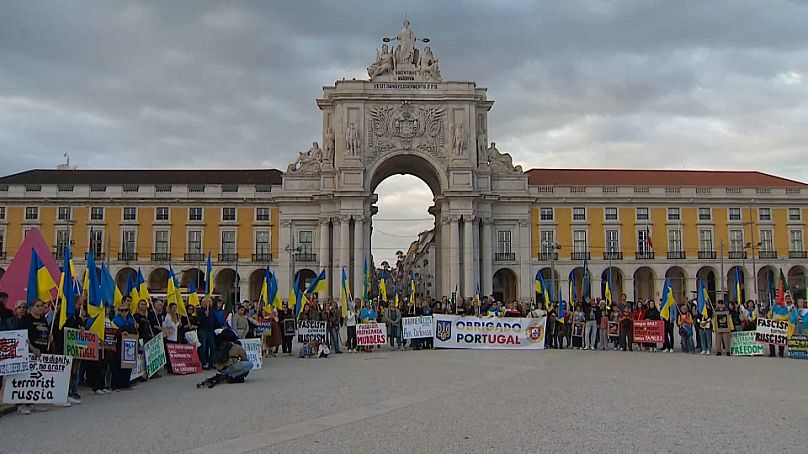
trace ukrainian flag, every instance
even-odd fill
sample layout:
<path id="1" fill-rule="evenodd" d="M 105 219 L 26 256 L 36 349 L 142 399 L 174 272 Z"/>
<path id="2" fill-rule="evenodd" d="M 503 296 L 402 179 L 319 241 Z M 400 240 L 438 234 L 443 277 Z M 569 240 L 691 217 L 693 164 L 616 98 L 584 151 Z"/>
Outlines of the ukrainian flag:
<path id="1" fill-rule="evenodd" d="M 327 286 L 326 271 L 327 270 L 323 269 L 320 274 L 315 277 L 315 278 L 310 284 L 306 292 L 307 295 L 311 295 L 315 293 L 325 293 L 327 290 Z"/>
<path id="2" fill-rule="evenodd" d="M 660 315 L 662 319 L 670 321 L 671 317 L 671 310 L 676 304 L 672 288 L 670 278 L 664 282 L 663 291 L 660 310 Z"/>
<path id="3" fill-rule="evenodd" d="M 71 253 L 69 247 L 65 247 L 64 256 L 63 271 L 61 276 L 58 295 L 61 300 L 59 315 L 59 329 L 63 328 L 68 318 L 74 315 L 76 311 L 75 303 L 73 267 Z"/>
<path id="4" fill-rule="evenodd" d="M 341 302 L 340 302 L 342 314 L 343 317 L 347 317 L 348 311 L 348 305 L 352 303 L 352 299 L 353 299 L 348 286 L 348 279 L 347 274 L 343 266 L 342 272 L 341 287 L 340 298 Z"/>
<path id="5" fill-rule="evenodd" d="M 30 307 L 37 299 L 47 303 L 53 299 L 51 293 L 53 289 L 58 288 L 56 283 L 52 276 L 45 266 L 36 251 L 32 247 L 31 252 L 31 259 L 28 279 L 27 298 L 27 303 Z"/>
<path id="6" fill-rule="evenodd" d="M 169 263 L 169 275 L 167 285 L 167 300 L 169 304 L 173 303 L 177 304 L 178 314 L 182 316 L 187 316 L 187 311 L 176 276 L 171 265 Z"/>
<path id="7" fill-rule="evenodd" d="M 138 303 L 140 299 L 138 291 L 136 282 L 132 280 L 131 275 L 127 275 L 127 285 L 125 293 L 127 295 L 131 298 L 130 307 L 130 314 L 136 312 Z"/>
<path id="8" fill-rule="evenodd" d="M 613 302 L 612 290 L 611 281 L 611 273 L 610 271 L 605 285 L 604 298 L 605 298 L 607 305 L 607 309 L 610 309 Z"/>
<path id="9" fill-rule="evenodd" d="M 413 308 L 415 307 L 416 293 L 416 288 L 414 280 L 414 274 L 411 270 L 410 281 L 410 307 Z"/>
<path id="10" fill-rule="evenodd" d="M 541 295 L 544 301 L 546 310 L 549 312 L 552 308 L 552 296 L 544 280 L 540 270 L 536 272 L 535 283 L 535 292 Z"/>
<path id="11" fill-rule="evenodd" d="M 261 306 L 266 314 L 271 312 L 271 301 L 269 297 L 269 288 L 271 280 L 271 273 L 268 265 L 265 269 L 265 274 L 262 283 L 260 294 L 260 300 Z"/>
<path id="12" fill-rule="evenodd" d="M 110 307 L 117 308 L 122 300 L 122 295 L 105 263 L 102 262 L 101 269 L 101 281 L 100 285 L 101 289 L 101 297 L 106 307 Z"/>
<path id="13" fill-rule="evenodd" d="M 708 304 L 711 305 L 709 296 L 705 287 L 703 280 L 699 280 L 699 284 L 697 300 L 698 304 L 697 308 L 698 312 L 702 314 L 702 318 L 708 318 Z"/>
<path id="14" fill-rule="evenodd" d="M 738 305 L 743 305 L 744 301 L 743 297 L 742 296 L 742 292 L 739 268 L 736 267 L 735 280 L 736 297 Z"/>
<path id="15" fill-rule="evenodd" d="M 84 288 L 87 292 L 87 305 L 88 319 L 86 325 L 86 329 L 95 334 L 101 339 L 103 339 L 105 330 L 105 310 L 102 298 L 100 284 L 96 270 L 92 247 L 88 253 L 87 264 L 87 270 L 85 274 L 85 283 Z"/>
<path id="16" fill-rule="evenodd" d="M 211 255 L 209 251 L 207 258 L 205 278 L 205 297 L 212 297 L 213 291 L 213 281 L 212 270 Z"/>
<path id="17" fill-rule="evenodd" d="M 275 273 L 271 273 L 268 288 L 268 296 L 271 303 L 276 309 L 281 310 L 282 308 L 282 301 L 280 295 L 279 288 L 277 280 Z"/>
<path id="18" fill-rule="evenodd" d="M 188 304 L 194 307 L 199 307 L 200 302 L 195 282 L 190 282 L 189 287 Z"/>
<path id="19" fill-rule="evenodd" d="M 386 270 L 382 270 L 382 273 L 381 278 L 379 282 L 379 286 L 380 296 L 382 300 L 382 301 L 387 302 L 388 300 L 387 289 L 386 283 L 387 277 Z"/>

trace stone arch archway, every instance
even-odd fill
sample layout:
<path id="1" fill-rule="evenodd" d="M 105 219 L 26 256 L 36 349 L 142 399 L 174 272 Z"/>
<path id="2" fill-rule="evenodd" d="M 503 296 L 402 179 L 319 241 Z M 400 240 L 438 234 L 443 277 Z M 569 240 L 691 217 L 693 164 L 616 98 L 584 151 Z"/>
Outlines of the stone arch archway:
<path id="1" fill-rule="evenodd" d="M 257 269 L 252 272 L 249 277 L 249 289 L 248 293 L 250 301 L 259 300 L 265 274 L 265 269 Z"/>
<path id="2" fill-rule="evenodd" d="M 230 268 L 222 268 L 216 274 L 214 280 L 214 293 L 219 294 L 226 307 L 232 307 L 233 304 L 239 302 L 240 295 L 238 290 L 240 282 L 240 278 L 234 269 Z"/>
<path id="3" fill-rule="evenodd" d="M 580 302 L 586 300 L 591 297 L 591 271 L 589 275 L 590 276 L 589 280 L 585 278 L 586 274 L 584 267 L 575 267 L 570 273 L 568 279 L 574 283 L 574 293 L 576 298 L 576 302 Z"/>
<path id="4" fill-rule="evenodd" d="M 619 267 L 613 266 L 602 271 L 601 278 L 600 291 L 601 297 L 605 299 L 605 294 L 606 284 L 611 272 L 611 277 L 610 286 L 614 286 L 611 289 L 612 299 L 614 303 L 619 302 L 621 295 L 625 293 L 623 282 L 624 276 L 622 271 Z"/>
<path id="5" fill-rule="evenodd" d="M 756 280 L 757 284 L 757 299 L 760 303 L 764 302 L 768 303 L 776 297 L 775 290 L 777 285 L 778 275 L 778 270 L 772 266 L 766 265 L 758 269 Z"/>
<path id="6" fill-rule="evenodd" d="M 128 279 L 131 279 L 134 284 L 137 280 L 137 271 L 130 267 L 121 268 L 116 274 L 115 277 L 116 284 L 121 291 L 122 295 L 125 291 L 126 293 Z"/>
<path id="7" fill-rule="evenodd" d="M 313 280 L 317 275 L 313 270 L 306 268 L 302 268 L 295 272 L 294 278 L 296 283 L 299 274 L 300 278 L 298 289 L 300 291 L 306 291 L 310 285 Z"/>
<path id="8" fill-rule="evenodd" d="M 381 182 L 392 175 L 405 174 L 416 176 L 425 182 L 436 196 L 446 191 L 449 186 L 444 166 L 430 155 L 418 151 L 406 150 L 399 150 L 386 154 L 371 165 L 366 174 L 365 181 L 365 188 L 371 194 Z"/>
<path id="9" fill-rule="evenodd" d="M 787 277 L 790 291 L 795 302 L 797 298 L 805 298 L 806 292 L 806 270 L 805 266 L 799 265 L 794 265 L 788 271 L 788 275 Z"/>
<path id="10" fill-rule="evenodd" d="M 651 299 L 658 300 L 656 293 L 656 275 L 651 267 L 644 266 L 637 269 L 635 272 L 633 277 L 634 281 L 634 301 L 642 299 L 642 300 Z"/>
<path id="11" fill-rule="evenodd" d="M 189 269 L 182 271 L 182 275 L 180 281 L 180 285 L 185 288 L 189 288 L 193 284 L 199 290 L 203 285 L 205 277 L 204 271 L 198 268 L 189 268 Z"/>
<path id="12" fill-rule="evenodd" d="M 687 276 L 685 270 L 678 266 L 672 266 L 665 272 L 665 279 L 670 281 L 675 300 L 680 304 L 688 300 L 688 296 L 687 292 L 688 288 L 687 281 Z"/>
<path id="13" fill-rule="evenodd" d="M 169 276 L 169 273 L 167 269 L 160 267 L 151 271 L 148 278 L 148 286 L 150 291 L 167 291 L 167 284 Z"/>
<path id="14" fill-rule="evenodd" d="M 740 282 L 741 292 L 741 301 L 743 302 L 751 297 L 750 289 L 747 289 L 746 284 L 746 278 L 744 269 L 740 266 L 734 266 L 727 271 L 726 281 L 727 297 L 730 302 L 737 302 L 739 301 L 736 283 L 736 280 Z"/>
<path id="15" fill-rule="evenodd" d="M 493 274 L 493 297 L 498 300 L 507 303 L 513 301 L 517 296 L 517 276 L 515 272 L 509 268 L 501 268 Z"/>
<path id="16" fill-rule="evenodd" d="M 699 269 L 696 274 L 697 283 L 695 289 L 698 290 L 698 282 L 703 282 L 706 289 L 711 300 L 714 304 L 717 300 L 723 298 L 723 294 L 719 299 L 717 296 L 720 292 L 717 270 L 711 266 L 704 266 Z"/>

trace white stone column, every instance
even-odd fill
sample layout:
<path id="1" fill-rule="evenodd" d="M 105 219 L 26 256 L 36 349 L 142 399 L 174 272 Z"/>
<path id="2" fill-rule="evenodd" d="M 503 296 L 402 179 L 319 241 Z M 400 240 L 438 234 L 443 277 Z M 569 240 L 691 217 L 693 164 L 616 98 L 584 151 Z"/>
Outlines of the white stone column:
<path id="1" fill-rule="evenodd" d="M 517 245 L 520 266 L 519 267 L 519 296 L 520 300 L 529 300 L 532 294 L 532 282 L 530 265 L 531 239 L 530 224 L 526 219 L 518 222 L 519 234 L 519 241 Z M 558 282 L 554 282 L 557 289 L 559 287 Z M 554 291 L 554 296 L 557 291 Z"/>
<path id="2" fill-rule="evenodd" d="M 319 259 L 320 269 L 316 271 L 318 273 L 323 270 L 327 270 L 326 275 L 327 281 L 333 283 L 334 281 L 328 269 L 330 257 L 329 230 L 329 225 L 330 219 L 326 217 L 318 219 L 320 223 L 319 242 Z M 327 295 L 319 295 L 319 299 L 323 300 Z M 327 284 L 327 293 L 332 287 Z"/>
<path id="3" fill-rule="evenodd" d="M 350 276 L 351 272 L 350 263 L 350 216 L 341 216 L 339 219 L 340 227 L 339 250 L 339 264 L 338 277 L 335 282 L 341 282 L 342 270 L 344 269 L 346 273 Z"/>
<path id="4" fill-rule="evenodd" d="M 456 287 L 460 288 L 460 262 L 459 221 L 459 216 L 449 216 L 449 232 L 450 272 L 450 294 Z"/>
<path id="5" fill-rule="evenodd" d="M 281 293 L 281 298 L 284 300 L 288 298 L 289 290 L 291 287 L 291 276 L 290 272 L 291 262 L 290 248 L 291 232 L 291 220 L 280 220 L 279 236 L 278 267 L 272 270 L 277 276 L 279 290 Z"/>
<path id="6" fill-rule="evenodd" d="M 481 290 L 484 295 L 491 295 L 493 292 L 493 248 L 492 219 L 487 217 L 482 219 L 482 233 L 480 241 L 482 250 L 482 261 L 481 265 L 483 282 L 481 284 Z"/>
<path id="7" fill-rule="evenodd" d="M 364 217 L 360 215 L 358 216 L 353 216 L 354 222 L 354 286 L 353 293 L 355 297 L 361 297 L 362 287 L 364 276 L 364 259 L 365 255 L 364 248 Z"/>
<path id="8" fill-rule="evenodd" d="M 462 296 L 466 298 L 474 294 L 475 278 L 474 280 L 473 245 L 474 241 L 473 234 L 473 225 L 471 216 L 464 216 L 463 231 L 463 277 Z"/>

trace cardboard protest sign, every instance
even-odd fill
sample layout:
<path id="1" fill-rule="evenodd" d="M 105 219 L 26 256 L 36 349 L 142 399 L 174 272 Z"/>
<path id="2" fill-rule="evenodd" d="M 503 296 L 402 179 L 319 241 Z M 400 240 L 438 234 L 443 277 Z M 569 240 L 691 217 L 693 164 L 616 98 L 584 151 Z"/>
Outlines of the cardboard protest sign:
<path id="1" fill-rule="evenodd" d="M 795 359 L 808 359 L 808 336 L 800 335 L 795 335 L 788 339 L 787 343 L 788 347 L 788 357 Z"/>
<path id="2" fill-rule="evenodd" d="M 544 349 L 546 326 L 546 316 L 535 318 L 501 318 L 475 317 L 435 314 L 433 318 L 434 322 L 434 344 L 436 348 L 502 349 Z"/>
<path id="3" fill-rule="evenodd" d="M 159 333 L 154 337 L 144 344 L 144 352 L 148 377 L 153 375 L 167 363 L 162 333 Z"/>
<path id="4" fill-rule="evenodd" d="M 664 343 L 664 321 L 660 320 L 638 320 L 633 322 L 633 330 L 634 342 L 639 343 Z"/>
<path id="5" fill-rule="evenodd" d="M 29 370 L 29 361 L 28 332 L 25 330 L 15 330 L 13 331 L 0 331 L 0 375 L 5 375 L 18 374 Z"/>
<path id="6" fill-rule="evenodd" d="M 765 346 L 756 342 L 756 333 L 753 331 L 736 331 L 731 334 L 731 343 L 730 354 L 733 356 L 758 356 L 763 355 Z"/>
<path id="7" fill-rule="evenodd" d="M 64 327 L 64 347 L 66 355 L 77 359 L 95 361 L 99 360 L 99 339 L 97 335 L 89 331 Z"/>
<path id="8" fill-rule="evenodd" d="M 253 369 L 262 369 L 263 360 L 261 348 L 261 339 L 243 339 L 239 341 L 247 354 L 248 359 L 253 365 Z"/>
<path id="9" fill-rule="evenodd" d="M 788 326 L 788 321 L 782 321 L 762 318 L 758 318 L 756 332 L 756 342 L 765 344 L 786 346 L 787 342 Z"/>
<path id="10" fill-rule="evenodd" d="M 254 332 L 255 336 L 270 335 L 271 328 L 271 324 L 268 320 L 266 321 L 260 321 L 258 325 L 255 327 Z"/>
<path id="11" fill-rule="evenodd" d="M 608 335 L 611 339 L 613 337 L 615 338 L 619 337 L 619 323 L 615 321 L 609 321 L 608 324 Z"/>
<path id="12" fill-rule="evenodd" d="M 572 328 L 572 336 L 575 337 L 583 337 L 584 333 L 584 326 L 585 326 L 584 322 L 574 322 Z"/>
<path id="13" fill-rule="evenodd" d="M 313 341 L 323 343 L 327 341 L 326 321 L 318 321 L 300 320 L 297 324 L 297 343 L 305 343 Z"/>
<path id="14" fill-rule="evenodd" d="M 67 402 L 68 388 L 73 358 L 68 356 L 45 354 L 30 358 L 28 371 L 4 377 L 3 403 L 10 404 L 63 404 Z"/>
<path id="15" fill-rule="evenodd" d="M 179 375 L 202 373 L 202 366 L 198 356 L 197 350 L 193 345 L 170 343 L 166 345 L 172 373 Z"/>
<path id="16" fill-rule="evenodd" d="M 146 365 L 144 356 L 142 353 L 138 353 L 137 355 L 135 364 L 133 368 L 131 368 L 130 375 L 130 381 L 134 381 L 135 379 L 140 378 L 145 376 L 146 369 Z"/>
<path id="17" fill-rule="evenodd" d="M 103 348 L 106 350 L 110 350 L 115 351 L 117 348 L 117 337 L 119 330 L 113 327 L 106 327 L 104 335 Z"/>
<path id="18" fill-rule="evenodd" d="M 296 323 L 295 319 L 284 319 L 283 322 L 283 335 L 286 336 L 294 336 L 296 332 Z"/>
<path id="19" fill-rule="evenodd" d="M 356 324 L 357 334 L 357 345 L 362 346 L 378 345 L 387 343 L 387 335 L 386 326 L 387 325 L 373 322 L 371 323 Z"/>
<path id="20" fill-rule="evenodd" d="M 715 333 L 726 333 L 731 332 L 730 325 L 730 316 L 728 311 L 716 311 L 714 315 L 716 320 L 715 327 Z"/>
<path id="21" fill-rule="evenodd" d="M 131 369 L 135 367 L 137 359 L 138 343 L 138 336 L 126 333 L 121 335 L 121 369 Z"/>
<path id="22" fill-rule="evenodd" d="M 433 323 L 432 316 L 422 316 L 418 317 L 405 317 L 402 319 L 403 337 L 404 339 L 408 339 L 429 337 L 433 337 Z"/>

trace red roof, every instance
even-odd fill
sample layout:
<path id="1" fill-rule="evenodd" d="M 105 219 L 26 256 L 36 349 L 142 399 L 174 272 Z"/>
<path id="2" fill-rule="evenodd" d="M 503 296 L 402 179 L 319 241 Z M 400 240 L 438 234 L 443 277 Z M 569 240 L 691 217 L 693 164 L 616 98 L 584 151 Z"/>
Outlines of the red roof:
<path id="1" fill-rule="evenodd" d="M 807 188 L 808 184 L 756 171 L 675 170 L 633 170 L 611 169 L 532 169 L 527 171 L 530 185 L 537 186 L 543 185 L 556 186 L 650 186 L 721 187 L 756 187 L 779 188 Z"/>

